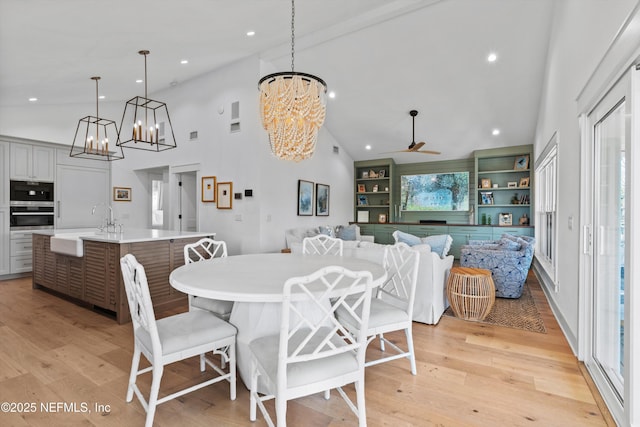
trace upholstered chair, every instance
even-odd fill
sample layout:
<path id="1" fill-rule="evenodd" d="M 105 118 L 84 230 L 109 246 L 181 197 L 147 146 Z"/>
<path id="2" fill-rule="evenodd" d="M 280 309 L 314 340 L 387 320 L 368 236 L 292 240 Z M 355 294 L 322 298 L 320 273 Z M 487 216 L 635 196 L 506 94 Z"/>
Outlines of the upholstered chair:
<path id="1" fill-rule="evenodd" d="M 496 297 L 507 298 L 519 298 L 522 294 L 525 281 L 533 259 L 535 243 L 535 239 L 528 236 L 516 236 L 505 234 L 498 241 L 470 241 L 469 245 L 462 246 L 461 250 L 460 261 L 461 266 L 486 269 L 491 271 L 496 291 Z"/>

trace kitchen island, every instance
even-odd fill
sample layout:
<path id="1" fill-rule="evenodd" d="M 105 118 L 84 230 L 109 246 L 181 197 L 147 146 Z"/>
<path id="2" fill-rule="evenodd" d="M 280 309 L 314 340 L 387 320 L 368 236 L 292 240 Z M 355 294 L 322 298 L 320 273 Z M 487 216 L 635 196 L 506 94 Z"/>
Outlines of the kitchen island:
<path id="1" fill-rule="evenodd" d="M 199 238 L 216 236 L 211 232 L 189 232 L 149 229 L 129 229 L 122 232 L 110 233 L 87 229 L 58 229 L 33 231 L 33 288 L 43 287 L 68 297 L 81 304 L 104 310 L 113 315 L 119 324 L 130 321 L 129 309 L 120 268 L 120 257 L 132 253 L 145 268 L 154 309 L 159 312 L 187 303 L 186 295 L 172 288 L 168 280 L 169 274 L 176 268 L 184 264 L 183 251 L 184 244 L 196 242 Z M 64 247 L 56 246 L 52 249 L 52 238 L 55 242 L 70 243 Z"/>

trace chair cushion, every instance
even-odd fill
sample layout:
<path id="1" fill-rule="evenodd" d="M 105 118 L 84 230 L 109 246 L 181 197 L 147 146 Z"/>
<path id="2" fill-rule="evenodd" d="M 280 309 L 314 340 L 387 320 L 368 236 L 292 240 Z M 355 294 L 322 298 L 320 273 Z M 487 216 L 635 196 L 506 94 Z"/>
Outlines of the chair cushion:
<path id="1" fill-rule="evenodd" d="M 233 301 L 225 301 L 206 298 L 200 297 L 194 297 L 192 301 L 192 306 L 218 314 L 223 315 L 230 315 L 231 311 L 233 307 Z"/>
<path id="2" fill-rule="evenodd" d="M 295 387 L 310 384 L 337 377 L 358 371 L 358 362 L 355 352 L 349 351 L 339 354 L 305 362 L 293 363 L 288 365 L 287 378 L 288 387 Z M 277 384 L 278 357 L 280 335 L 270 335 L 253 340 L 249 344 L 252 354 L 265 371 L 270 383 Z M 302 336 L 307 334 L 298 332 L 290 341 L 289 351 L 301 342 Z M 312 340 L 305 346 L 309 348 L 317 346 L 321 340 Z M 336 335 L 331 341 L 338 345 L 345 343 Z M 327 331 L 328 327 L 319 329 Z M 326 332 L 317 335 L 325 336 Z"/>
<path id="3" fill-rule="evenodd" d="M 157 320 L 156 323 L 163 353 L 165 355 L 181 351 L 236 335 L 236 328 L 207 311 L 195 310 Z M 139 328 L 136 334 L 139 338 L 141 344 L 152 352 L 151 336 L 144 329 Z"/>
<path id="4" fill-rule="evenodd" d="M 372 298 L 371 303 L 370 314 L 368 326 L 368 330 L 372 331 L 384 325 L 393 325 L 400 322 L 409 321 L 409 317 L 406 311 L 399 308 L 379 298 Z M 336 311 L 336 317 L 345 327 L 353 333 L 356 333 L 358 329 L 356 321 L 350 313 L 341 306 Z M 361 307 L 355 311 L 359 316 L 361 312 Z M 373 333 L 369 333 L 366 335 L 373 335 Z"/>

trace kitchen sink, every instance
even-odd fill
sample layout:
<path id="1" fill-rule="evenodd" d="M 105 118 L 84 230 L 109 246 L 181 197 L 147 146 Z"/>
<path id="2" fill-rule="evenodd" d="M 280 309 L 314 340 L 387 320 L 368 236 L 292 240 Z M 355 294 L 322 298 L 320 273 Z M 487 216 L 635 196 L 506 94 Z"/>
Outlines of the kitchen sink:
<path id="1" fill-rule="evenodd" d="M 78 257 L 83 257 L 83 240 L 79 237 L 93 235 L 97 233 L 90 231 L 85 232 L 67 233 L 61 233 L 51 236 L 50 241 L 50 251 L 58 253 Z"/>

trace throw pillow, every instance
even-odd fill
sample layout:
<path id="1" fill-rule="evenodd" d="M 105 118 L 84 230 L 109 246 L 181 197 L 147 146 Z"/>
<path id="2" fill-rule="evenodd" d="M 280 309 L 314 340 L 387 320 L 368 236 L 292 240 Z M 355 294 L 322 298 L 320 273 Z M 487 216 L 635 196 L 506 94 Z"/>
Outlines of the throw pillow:
<path id="1" fill-rule="evenodd" d="M 423 243 L 420 238 L 414 235 L 404 232 L 397 230 L 393 233 L 396 243 L 400 242 L 405 243 L 410 246 L 419 245 L 417 244 Z"/>
<path id="2" fill-rule="evenodd" d="M 320 226 L 319 229 L 319 233 L 322 234 L 326 235 L 333 238 L 336 238 L 334 228 L 329 226 Z"/>
<path id="3" fill-rule="evenodd" d="M 425 243 L 430 245 L 433 252 L 437 254 L 442 258 L 446 257 L 450 249 L 451 244 L 452 240 L 451 236 L 446 234 L 442 235 L 438 235 L 428 236 L 424 238 L 420 239 L 422 243 Z"/>
<path id="4" fill-rule="evenodd" d="M 499 243 L 499 249 L 504 250 L 517 251 L 521 249 L 521 245 L 519 242 L 511 240 L 506 238 L 502 238 Z"/>
<path id="5" fill-rule="evenodd" d="M 356 240 L 357 238 L 357 233 L 358 227 L 356 224 L 352 224 L 348 226 L 339 226 L 335 229 L 337 229 L 337 237 L 343 240 L 347 241 Z"/>

